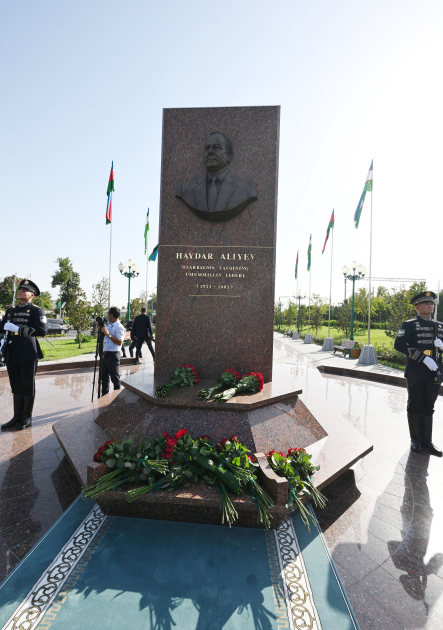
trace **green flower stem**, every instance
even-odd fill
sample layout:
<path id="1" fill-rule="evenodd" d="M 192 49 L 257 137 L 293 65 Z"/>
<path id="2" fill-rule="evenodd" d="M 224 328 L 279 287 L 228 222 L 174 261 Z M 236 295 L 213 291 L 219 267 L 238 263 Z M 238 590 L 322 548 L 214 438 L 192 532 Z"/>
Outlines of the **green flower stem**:
<path id="1" fill-rule="evenodd" d="M 221 483 L 226 486 L 232 491 L 237 494 L 241 491 L 241 487 L 239 479 L 230 471 L 219 467 L 213 464 L 211 464 L 207 458 L 198 452 L 192 454 L 192 458 L 198 465 L 214 474 Z"/>
<path id="2" fill-rule="evenodd" d="M 229 527 L 238 519 L 238 514 L 224 486 L 221 483 L 222 501 L 222 524 L 226 521 Z"/>
<path id="3" fill-rule="evenodd" d="M 152 485 L 147 486 L 143 486 L 126 492 L 126 494 L 125 498 L 127 502 L 131 502 L 133 501 L 144 494 L 145 494 L 151 491 L 154 487 L 153 483 Z"/>

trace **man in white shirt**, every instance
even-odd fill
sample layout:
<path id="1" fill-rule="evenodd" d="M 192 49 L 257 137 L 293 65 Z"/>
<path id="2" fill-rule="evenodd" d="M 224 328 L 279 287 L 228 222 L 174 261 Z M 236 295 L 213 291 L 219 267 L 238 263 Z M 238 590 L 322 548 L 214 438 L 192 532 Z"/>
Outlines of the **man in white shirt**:
<path id="1" fill-rule="evenodd" d="M 110 379 L 116 390 L 121 388 L 119 371 L 121 354 L 120 350 L 125 336 L 125 330 L 123 325 L 118 321 L 120 316 L 120 310 L 116 307 L 111 307 L 108 312 L 108 319 L 110 323 L 102 328 L 101 331 L 105 336 L 103 349 L 104 351 L 102 369 L 102 395 L 106 395 L 109 391 Z"/>

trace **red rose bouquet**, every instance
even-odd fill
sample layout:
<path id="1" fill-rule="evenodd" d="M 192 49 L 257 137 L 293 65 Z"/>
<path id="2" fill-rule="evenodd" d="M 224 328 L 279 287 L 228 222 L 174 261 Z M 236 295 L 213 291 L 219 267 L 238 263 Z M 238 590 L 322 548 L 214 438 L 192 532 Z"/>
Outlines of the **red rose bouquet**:
<path id="1" fill-rule="evenodd" d="M 259 373 L 250 372 L 252 373 L 243 376 L 235 386 L 220 393 L 214 395 L 214 400 L 221 402 L 225 402 L 229 400 L 234 396 L 240 393 L 253 392 L 257 392 L 263 390 L 264 382 L 262 375 Z"/>
<path id="2" fill-rule="evenodd" d="M 316 522 L 310 511 L 308 511 L 300 499 L 303 495 L 312 500 L 316 507 L 324 508 L 326 504 L 326 499 L 314 485 L 311 476 L 321 467 L 312 465 L 310 461 L 312 456 L 306 453 L 305 449 L 301 448 L 290 448 L 285 457 L 281 452 L 271 451 L 265 454 L 271 467 L 276 474 L 287 479 L 289 487 L 288 494 L 288 508 L 293 510 L 295 505 L 298 507 L 302 520 L 309 530 L 309 519 Z"/>
<path id="3" fill-rule="evenodd" d="M 203 389 L 198 392 L 197 396 L 199 400 L 209 400 L 213 395 L 215 391 L 219 390 L 223 390 L 230 389 L 236 387 L 241 378 L 240 374 L 236 371 L 232 369 L 226 369 L 220 376 L 217 380 L 214 386 L 208 389 Z"/>
<path id="4" fill-rule="evenodd" d="M 199 382 L 197 370 L 192 365 L 188 364 L 184 364 L 179 366 L 175 371 L 174 375 L 171 379 L 169 383 L 157 387 L 155 392 L 158 397 L 161 398 L 165 397 L 170 390 L 175 386 L 183 387 L 184 386 L 196 384 Z"/>

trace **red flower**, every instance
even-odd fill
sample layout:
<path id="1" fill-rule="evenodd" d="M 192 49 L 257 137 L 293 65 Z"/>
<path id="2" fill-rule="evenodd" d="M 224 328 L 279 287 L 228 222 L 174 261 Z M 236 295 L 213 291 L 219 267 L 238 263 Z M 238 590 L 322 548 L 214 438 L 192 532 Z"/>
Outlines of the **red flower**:
<path id="1" fill-rule="evenodd" d="M 97 454 L 102 455 L 102 454 L 106 449 L 104 445 L 103 445 L 98 449 Z"/>
<path id="2" fill-rule="evenodd" d="M 166 440 L 167 440 L 171 439 L 171 435 L 170 437 L 169 433 L 165 432 L 163 432 L 163 435 Z"/>
<path id="3" fill-rule="evenodd" d="M 208 435 L 206 434 L 202 436 L 202 439 L 204 439 L 212 441 L 212 438 Z"/>
<path id="4" fill-rule="evenodd" d="M 235 376 L 237 380 L 241 380 L 241 375 L 236 370 L 230 369 L 226 369 L 225 372 L 230 373 L 231 373 Z"/>
<path id="5" fill-rule="evenodd" d="M 175 435 L 174 438 L 176 441 L 180 439 L 184 436 L 188 434 L 187 429 L 181 429 L 183 430 L 179 430 Z M 169 444 L 169 441 L 168 442 Z"/>
<path id="6" fill-rule="evenodd" d="M 177 439 L 173 438 L 171 438 L 167 440 L 166 445 L 166 450 L 173 450 L 173 449 L 177 443 Z"/>
<path id="7" fill-rule="evenodd" d="M 231 436 L 230 441 L 234 442 L 238 442 L 238 437 L 236 435 L 232 435 L 234 436 Z"/>
<path id="8" fill-rule="evenodd" d="M 253 456 L 252 458 L 249 454 L 248 455 L 247 453 L 247 457 L 250 462 L 254 462 Z"/>
<path id="9" fill-rule="evenodd" d="M 303 448 L 299 448 L 298 451 L 299 453 L 304 452 L 302 453 L 306 454 L 306 450 Z"/>
<path id="10" fill-rule="evenodd" d="M 226 443 L 229 441 L 228 438 L 224 438 L 220 443 L 221 447 L 225 447 Z"/>
<path id="11" fill-rule="evenodd" d="M 277 451 L 273 450 L 269 452 L 267 456 L 271 457 L 271 456 Z"/>
<path id="12" fill-rule="evenodd" d="M 285 457 L 289 457 L 291 453 L 295 452 L 296 454 L 298 451 L 298 449 L 294 448 L 290 448 L 287 453 L 287 456 Z"/>
<path id="13" fill-rule="evenodd" d="M 216 446 L 217 451 L 221 451 L 222 447 L 221 443 L 217 443 Z"/>
<path id="14" fill-rule="evenodd" d="M 194 381 L 195 384 L 199 383 L 199 379 L 197 378 L 195 378 Z"/>
<path id="15" fill-rule="evenodd" d="M 110 441 L 105 442 L 104 446 L 107 448 L 114 442 L 112 440 L 108 440 Z"/>
<path id="16" fill-rule="evenodd" d="M 93 458 L 94 462 L 100 462 L 101 460 L 101 456 L 97 451 L 97 453 L 93 455 L 95 456 Z"/>

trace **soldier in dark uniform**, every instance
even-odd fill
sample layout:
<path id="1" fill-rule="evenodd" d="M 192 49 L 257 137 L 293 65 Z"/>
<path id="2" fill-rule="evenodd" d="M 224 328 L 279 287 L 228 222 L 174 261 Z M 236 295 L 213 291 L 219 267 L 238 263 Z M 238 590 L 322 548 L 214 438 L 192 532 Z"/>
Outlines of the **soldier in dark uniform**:
<path id="1" fill-rule="evenodd" d="M 43 356 L 36 336 L 45 336 L 47 331 L 47 319 L 42 308 L 32 305 L 32 297 L 40 295 L 39 289 L 35 283 L 29 280 L 21 280 L 17 294 L 19 305 L 8 309 L 0 324 L 0 332 L 6 332 L 5 343 L 3 349 L 13 397 L 14 415 L 10 421 L 1 426 L 1 430 L 16 426 L 21 429 L 30 427 L 32 423 L 32 413 L 35 396 L 35 376 L 38 362 Z"/>
<path id="2" fill-rule="evenodd" d="M 155 352 L 152 345 L 153 335 L 152 327 L 150 318 L 146 312 L 146 308 L 141 308 L 141 314 L 135 318 L 132 330 L 132 337 L 136 342 L 136 364 L 139 364 L 142 357 L 141 351 L 144 341 L 147 344 L 152 356 L 153 360 L 155 360 Z"/>
<path id="3" fill-rule="evenodd" d="M 395 349 L 406 355 L 407 359 L 405 374 L 407 380 L 408 396 L 407 410 L 411 444 L 411 451 L 419 453 L 424 446 L 433 455 L 441 457 L 443 452 L 432 443 L 432 433 L 434 405 L 439 392 L 443 373 L 441 353 L 443 349 L 443 324 L 432 319 L 436 294 L 430 291 L 425 291 L 412 298 L 411 303 L 416 307 L 417 317 L 402 323 L 394 344 Z"/>

